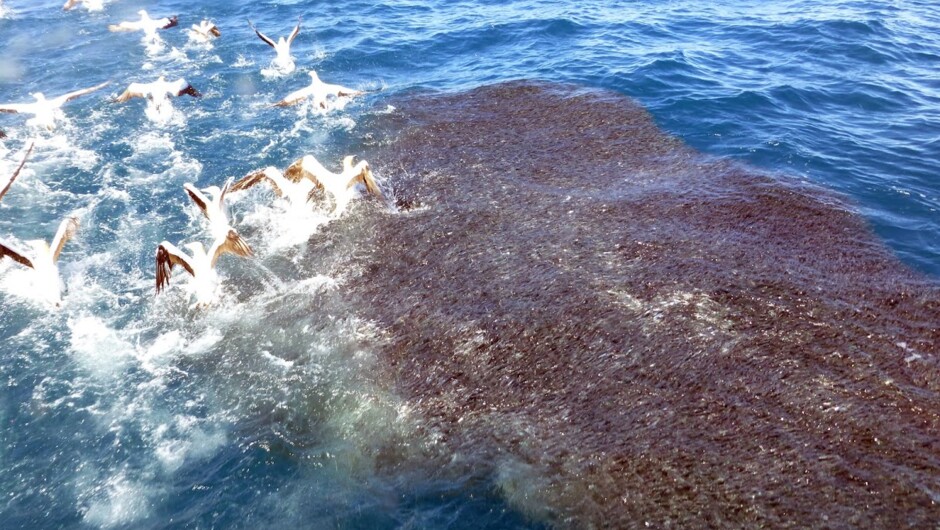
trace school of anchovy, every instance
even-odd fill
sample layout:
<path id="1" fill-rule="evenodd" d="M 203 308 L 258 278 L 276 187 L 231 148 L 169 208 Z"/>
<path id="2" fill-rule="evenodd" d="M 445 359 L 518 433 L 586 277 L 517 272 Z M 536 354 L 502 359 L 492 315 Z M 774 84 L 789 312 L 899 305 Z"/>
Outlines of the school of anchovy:
<path id="1" fill-rule="evenodd" d="M 175 245 L 165 240 L 156 247 L 156 293 L 168 286 L 173 268 L 178 265 L 191 275 L 193 291 L 200 307 L 215 300 L 219 282 L 215 267 L 218 259 L 227 252 L 242 257 L 253 257 L 253 251 L 231 224 L 225 201 L 228 194 L 244 190 L 262 182 L 270 185 L 277 196 L 286 198 L 293 208 L 306 206 L 322 191 L 332 197 L 337 211 L 342 211 L 347 203 L 358 195 L 360 189 L 386 200 L 366 160 L 356 163 L 354 156 L 345 156 L 339 174 L 329 170 L 308 153 L 282 171 L 274 167 L 252 172 L 238 180 L 230 179 L 221 187 L 211 186 L 200 190 L 188 182 L 183 189 L 205 216 L 213 242 L 206 249 L 199 241 Z M 35 271 L 37 287 L 44 291 L 39 296 L 57 306 L 61 300 L 62 284 L 56 264 L 63 247 L 78 229 L 78 218 L 70 217 L 62 221 L 52 241 L 36 240 L 26 242 L 31 248 L 26 252 L 0 239 L 0 259 L 7 257 Z M 168 80 L 162 76 L 150 83 L 131 83 L 113 102 L 120 103 L 139 97 L 147 100 L 146 115 L 153 121 L 173 111 L 169 98 L 185 95 L 199 98 L 202 94 L 184 79 Z M 62 114 L 61 107 L 67 102 L 105 87 L 109 81 L 49 99 L 39 92 L 29 94 L 37 101 L 25 103 L 0 104 L 0 113 L 31 114 L 28 125 L 51 131 Z M 327 111 L 341 107 L 349 99 L 364 92 L 323 82 L 312 69 L 310 86 L 291 93 L 273 105 L 281 107 L 308 102 L 317 110 Z M 158 32 L 179 25 L 178 16 L 151 18 L 145 10 L 139 10 L 140 20 L 108 25 L 111 32 L 143 32 L 145 41 L 159 41 Z M 299 17 L 296 25 L 288 37 L 275 41 L 263 34 L 248 20 L 252 30 L 277 53 L 272 65 L 281 73 L 290 73 L 296 68 L 289 47 L 300 31 L 301 21 Z M 212 21 L 204 20 L 188 29 L 191 40 L 208 42 L 221 36 L 219 28 Z M 0 175 L 0 200 L 5 195 L 25 165 L 34 145 L 31 140 L 14 172 L 8 176 Z M 63 7 L 67 11 L 81 4 L 88 9 L 101 9 L 103 0 L 68 0 Z M 0 139 L 7 136 L 0 129 Z"/>

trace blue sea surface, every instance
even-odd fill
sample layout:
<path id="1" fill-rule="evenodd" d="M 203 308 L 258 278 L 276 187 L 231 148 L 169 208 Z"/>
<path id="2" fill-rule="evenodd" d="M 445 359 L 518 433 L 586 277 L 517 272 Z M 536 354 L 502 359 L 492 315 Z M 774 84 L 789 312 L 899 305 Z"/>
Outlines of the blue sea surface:
<path id="1" fill-rule="evenodd" d="M 636 98 L 663 129 L 708 155 L 726 158 L 843 193 L 901 260 L 929 277 L 940 278 L 940 6 L 926 1 L 639 2 L 457 1 L 405 0 L 394 2 L 112 0 L 100 11 L 62 11 L 60 1 L 4 0 L 0 12 L 0 104 L 30 102 L 33 91 L 52 96 L 110 81 L 105 89 L 71 101 L 55 131 L 31 129 L 24 116 L 0 113 L 0 176 L 13 171 L 29 138 L 38 140 L 25 170 L 0 205 L 0 240 L 50 239 L 64 216 L 79 216 L 82 230 L 62 253 L 60 269 L 67 291 L 58 310 L 31 298 L 26 271 L 7 259 L 0 266 L 0 528 L 397 528 L 530 528 L 546 524 L 539 511 L 515 496 L 514 479 L 482 473 L 472 462 L 457 466 L 399 397 L 369 377 L 379 333 L 366 319 L 343 311 L 342 284 L 352 271 L 334 271 L 330 256 L 306 257 L 303 243 L 335 219 L 320 211 L 298 233 L 279 233 L 279 216 L 256 191 L 231 206 L 249 234 L 264 235 L 257 262 L 223 259 L 223 276 L 247 279 L 227 292 L 218 306 L 192 319 L 178 268 L 167 293 L 154 297 L 154 250 L 161 241 L 179 242 L 201 238 L 203 221 L 182 190 L 183 183 L 211 186 L 269 165 L 281 168 L 310 152 L 331 168 L 372 138 L 367 124 L 394 110 L 387 103 L 397 95 L 423 90 L 457 92 L 508 80 L 533 79 L 611 90 Z M 174 99 L 174 115 L 163 124 L 144 115 L 145 101 L 112 102 L 130 82 L 148 82 L 160 75 L 186 78 L 204 97 Z M 307 84 L 311 68 L 325 81 L 370 91 L 337 112 L 319 113 L 306 107 L 276 108 L 270 104 Z M 143 7 L 154 17 L 177 14 L 181 26 L 160 32 L 161 43 L 145 43 L 139 34 L 109 32 L 106 25 L 136 18 Z M 248 20 L 274 39 L 289 33 L 300 16 L 302 28 L 292 48 L 297 70 L 284 76 L 268 71 L 274 53 L 252 32 Z M 223 35 L 208 45 L 189 42 L 185 29 L 205 18 L 216 22 Z M 377 175 L 393 180 L 395 169 L 370 160 Z M 424 467 L 398 464 L 423 459 Z"/>

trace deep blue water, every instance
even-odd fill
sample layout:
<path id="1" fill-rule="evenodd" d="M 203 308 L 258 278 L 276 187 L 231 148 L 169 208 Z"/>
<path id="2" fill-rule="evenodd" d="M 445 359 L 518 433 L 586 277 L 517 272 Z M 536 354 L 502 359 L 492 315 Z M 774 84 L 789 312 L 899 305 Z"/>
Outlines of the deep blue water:
<path id="1" fill-rule="evenodd" d="M 129 527 L 522 527 L 539 525 L 512 502 L 511 481 L 466 470 L 437 474 L 434 437 L 417 436 L 406 405 L 368 378 L 370 323 L 342 311 L 342 274 L 303 256 L 303 243 L 327 217 L 313 217 L 310 231 L 257 248 L 263 265 L 227 262 L 228 274 L 251 278 L 253 284 L 232 289 L 217 309 L 191 319 L 179 288 L 153 300 L 153 250 L 161 240 L 179 241 L 200 235 L 203 225 L 180 188 L 185 181 L 207 186 L 267 165 L 284 166 L 305 153 L 314 153 L 329 166 L 370 137 L 365 125 L 386 111 L 385 99 L 419 88 L 453 92 L 511 79 L 541 79 L 615 90 L 639 100 L 663 128 L 701 151 L 810 181 L 845 194 L 903 261 L 931 276 L 940 276 L 940 10 L 931 2 L 727 2 L 708 7 L 699 2 L 403 2 L 113 1 L 100 12 L 62 11 L 56 1 L 5 0 L 0 21 L 0 103 L 27 102 L 36 90 L 52 96 L 111 80 L 106 89 L 70 102 L 55 132 L 31 130 L 22 116 L 0 113 L 0 170 L 9 173 L 28 137 L 39 138 L 28 167 L 0 206 L 0 238 L 23 241 L 51 237 L 61 217 L 79 215 L 82 232 L 63 252 L 61 272 L 68 289 L 62 308 L 53 311 L 29 297 L 26 274 L 7 260 L 0 267 L 0 528 Z M 144 102 L 110 103 L 129 81 L 150 81 L 159 74 L 184 77 L 205 95 L 201 100 L 179 99 L 169 124 L 154 124 L 143 114 Z M 268 105 L 305 84 L 311 67 L 326 81 L 378 91 L 326 115 Z M 163 44 L 147 48 L 136 34 L 110 33 L 106 24 L 133 18 L 142 6 L 155 16 L 179 14 L 181 26 L 162 33 Z M 273 37 L 287 34 L 300 15 L 304 25 L 292 48 L 298 70 L 285 76 L 263 75 L 274 54 L 251 33 L 246 18 Z M 271 233 L 276 215 L 255 194 L 233 206 L 250 233 Z M 376 466 L 386 445 L 428 456 L 430 464 L 413 469 Z M 204 18 L 217 22 L 223 35 L 209 47 L 189 44 L 184 29 Z M 310 322 L 296 316 L 325 307 L 331 314 Z M 390 178 L 395 171 L 372 159 L 376 172 Z"/>

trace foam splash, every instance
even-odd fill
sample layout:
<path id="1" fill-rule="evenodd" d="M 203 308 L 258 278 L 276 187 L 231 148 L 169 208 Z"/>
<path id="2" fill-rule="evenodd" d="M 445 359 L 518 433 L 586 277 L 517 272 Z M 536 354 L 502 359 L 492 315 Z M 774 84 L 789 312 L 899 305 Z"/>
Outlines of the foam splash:
<path id="1" fill-rule="evenodd" d="M 232 67 L 237 68 L 247 68 L 251 67 L 255 65 L 254 61 L 247 58 L 242 54 L 238 54 L 235 61 L 231 65 Z"/>
<path id="2" fill-rule="evenodd" d="M 293 61 L 285 64 L 278 62 L 276 59 L 271 61 L 267 67 L 260 70 L 262 76 L 268 79 L 277 79 L 285 77 L 289 75 L 295 71 L 295 65 Z"/>
<path id="3" fill-rule="evenodd" d="M 185 114 L 176 110 L 170 101 L 164 101 L 159 106 L 149 99 L 145 111 L 145 116 L 154 123 L 164 127 L 170 127 L 183 128 L 186 124 L 186 119 Z"/>
<path id="4" fill-rule="evenodd" d="M 263 234 L 263 245 L 258 245 L 264 254 L 275 253 L 304 243 L 330 221 L 330 217 L 315 209 L 309 204 L 295 206 L 283 199 L 275 199 L 273 203 L 269 205 L 256 203 L 254 209 L 244 215 L 241 221 L 245 226 L 257 229 Z"/>
<path id="5" fill-rule="evenodd" d="M 102 528 L 110 528 L 133 523 L 142 519 L 149 515 L 150 498 L 153 492 L 144 483 L 130 479 L 123 473 L 118 473 L 105 479 L 103 483 L 96 484 L 83 494 L 79 508 L 83 513 L 83 522 Z"/>
<path id="6" fill-rule="evenodd" d="M 74 359 L 93 376 L 100 378 L 118 378 L 135 358 L 135 347 L 117 331 L 113 329 L 101 318 L 89 314 L 68 318 L 68 327 L 71 333 L 70 342 Z"/>
<path id="7" fill-rule="evenodd" d="M 83 0 L 81 4 L 87 11 L 92 12 L 98 12 L 102 11 L 106 2 L 105 0 Z"/>

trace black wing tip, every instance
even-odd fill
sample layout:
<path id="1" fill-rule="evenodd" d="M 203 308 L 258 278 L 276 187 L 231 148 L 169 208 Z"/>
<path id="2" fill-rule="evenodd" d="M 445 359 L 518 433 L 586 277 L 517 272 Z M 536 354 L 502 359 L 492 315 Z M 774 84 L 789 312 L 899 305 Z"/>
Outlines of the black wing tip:
<path id="1" fill-rule="evenodd" d="M 7 136 L 7 134 L 2 130 L 0 130 L 0 138 L 6 138 Z"/>
<path id="2" fill-rule="evenodd" d="M 190 84 L 189 84 L 176 95 L 181 96 L 185 94 L 193 97 L 198 98 L 202 97 L 202 93 L 197 90 Z"/>
<path id="3" fill-rule="evenodd" d="M 156 253 L 156 293 L 159 294 L 169 283 L 170 270 L 169 257 L 167 250 L 162 245 L 158 245 Z"/>
<path id="4" fill-rule="evenodd" d="M 174 15 L 168 18 L 169 22 L 164 26 L 163 25 L 162 29 L 167 29 L 173 27 L 178 26 L 179 23 L 177 15 Z"/>

